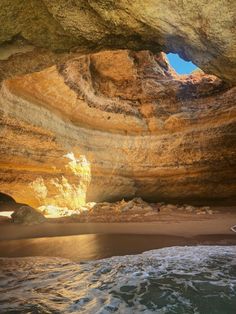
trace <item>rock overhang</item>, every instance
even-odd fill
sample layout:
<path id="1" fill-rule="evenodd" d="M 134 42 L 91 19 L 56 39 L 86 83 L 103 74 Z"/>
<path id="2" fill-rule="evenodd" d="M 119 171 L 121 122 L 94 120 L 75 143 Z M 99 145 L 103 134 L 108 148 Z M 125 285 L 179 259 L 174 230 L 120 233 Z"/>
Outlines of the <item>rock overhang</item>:
<path id="1" fill-rule="evenodd" d="M 33 45 L 38 49 L 48 49 L 47 56 L 51 50 L 59 56 L 61 51 L 93 52 L 97 50 L 126 48 L 134 50 L 142 50 L 149 49 L 156 53 L 161 51 L 178 53 L 182 58 L 192 61 L 207 73 L 218 76 L 232 85 L 235 84 L 236 37 L 235 32 L 235 4 L 234 0 L 226 1 L 218 0 L 206 3 L 204 0 L 183 2 L 184 1 L 155 1 L 151 0 L 145 1 L 138 0 L 132 1 L 123 0 L 117 1 L 96 1 L 92 0 L 88 1 L 44 0 L 31 0 L 23 3 L 19 0 L 3 0 L 0 5 L 1 10 L 0 19 L 2 27 L 0 34 L 0 43 L 4 44 L 8 41 L 15 40 L 18 36 L 26 41 L 25 45 Z M 30 56 L 36 58 L 35 54 Z"/>
<path id="2" fill-rule="evenodd" d="M 0 99 L 1 137 L 1 190 L 14 196 L 19 201 L 35 205 L 37 200 L 28 186 L 31 182 L 42 175 L 48 183 L 53 177 L 67 176 L 73 185 L 76 181 L 66 170 L 63 156 L 70 151 L 85 154 L 91 161 L 93 178 L 88 193 L 88 199 L 100 201 L 141 196 L 149 200 L 206 201 L 235 200 L 235 89 L 235 7 L 234 0 L 208 2 L 202 1 L 149 1 L 104 0 L 100 1 L 31 0 L 26 2 L 3 0 L 0 5 L 0 20 L 3 26 L 0 32 L 0 80 L 2 84 Z M 169 66 L 162 51 L 177 53 L 186 60 L 191 60 L 208 74 L 200 72 L 187 76 L 178 76 Z M 26 195 L 22 196 L 22 189 L 26 191 Z"/>
<path id="3" fill-rule="evenodd" d="M 48 185 L 53 178 L 66 177 L 73 186 L 78 180 L 67 170 L 63 156 L 69 152 L 85 155 L 91 164 L 91 183 L 87 192 L 88 200 L 97 201 L 112 200 L 140 196 L 148 200 L 170 200 L 190 202 L 205 202 L 235 201 L 235 135 L 235 88 L 230 88 L 219 78 L 199 72 L 186 76 L 179 76 L 170 68 L 164 54 L 154 54 L 148 51 L 137 52 L 126 50 L 117 50 L 77 56 L 60 64 L 41 71 L 5 80 L 2 85 L 0 100 L 1 104 L 1 148 L 1 182 L 2 192 L 12 193 L 17 201 L 37 205 L 37 199 L 30 186 L 38 177 L 43 177 Z"/>

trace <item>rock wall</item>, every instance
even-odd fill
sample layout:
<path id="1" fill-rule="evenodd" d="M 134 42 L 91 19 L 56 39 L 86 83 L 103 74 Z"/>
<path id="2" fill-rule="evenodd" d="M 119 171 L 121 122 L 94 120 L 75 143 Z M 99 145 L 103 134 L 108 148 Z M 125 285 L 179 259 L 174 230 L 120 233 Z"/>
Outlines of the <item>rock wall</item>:
<path id="1" fill-rule="evenodd" d="M 19 202 L 37 205 L 38 201 L 29 185 L 40 176 L 47 182 L 65 175 L 71 184 L 78 184 L 78 179 L 67 169 L 65 154 L 72 152 L 77 156 L 83 154 L 91 164 L 91 183 L 87 192 L 87 200 L 97 201 L 112 200 L 140 196 L 147 200 L 161 200 L 204 203 L 225 201 L 236 202 L 236 129 L 235 88 L 230 88 L 221 80 L 213 76 L 198 72 L 188 76 L 179 76 L 171 69 L 162 53 L 156 55 L 147 51 L 135 52 L 127 50 L 101 52 L 77 57 L 41 71 L 5 80 L 2 85 L 0 93 L 0 178 L 1 192 L 11 195 Z"/>
<path id="2" fill-rule="evenodd" d="M 0 46 L 21 39 L 27 43 L 24 44 L 47 49 L 57 52 L 78 50 L 90 52 L 106 48 L 113 49 L 126 48 L 134 50 L 141 50 L 148 49 L 154 52 L 162 51 L 179 53 L 184 59 L 191 60 L 207 73 L 216 75 L 234 85 L 236 81 L 236 46 L 235 25 L 236 7 L 235 0 L 216 0 L 212 1 L 198 0 L 178 0 L 174 1 L 166 0 L 118 0 L 91 0 L 87 1 L 81 0 L 29 0 L 25 1 L 19 0 L 1 0 L 0 7 Z M 31 54 L 34 58 L 38 58 L 37 54 Z M 32 64 L 27 57 L 26 62 Z M 32 71 L 30 66 L 27 71 Z"/>

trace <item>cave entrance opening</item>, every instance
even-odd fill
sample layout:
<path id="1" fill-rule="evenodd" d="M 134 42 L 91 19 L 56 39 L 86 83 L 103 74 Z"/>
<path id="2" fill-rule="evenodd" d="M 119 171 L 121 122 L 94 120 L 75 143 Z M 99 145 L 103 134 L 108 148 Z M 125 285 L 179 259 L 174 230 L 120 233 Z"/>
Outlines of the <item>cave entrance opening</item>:
<path id="1" fill-rule="evenodd" d="M 7 194 L 2 192 L 0 192 L 0 208 L 2 204 L 7 203 L 16 203 L 16 200 L 15 202 L 14 198 Z"/>
<path id="2" fill-rule="evenodd" d="M 11 213 L 15 208 L 17 203 L 16 202 L 14 199 L 14 198 L 7 194 L 2 192 L 0 192 L 0 216 L 9 216 L 9 215 L 5 213 L 9 213 L 7 212 Z"/>
<path id="3" fill-rule="evenodd" d="M 178 74 L 186 74 L 184 75 L 190 74 L 194 71 L 198 69 L 198 68 L 195 64 L 190 61 L 186 61 L 179 56 L 178 54 L 172 53 L 168 53 L 167 56 L 168 60 L 170 64 Z"/>

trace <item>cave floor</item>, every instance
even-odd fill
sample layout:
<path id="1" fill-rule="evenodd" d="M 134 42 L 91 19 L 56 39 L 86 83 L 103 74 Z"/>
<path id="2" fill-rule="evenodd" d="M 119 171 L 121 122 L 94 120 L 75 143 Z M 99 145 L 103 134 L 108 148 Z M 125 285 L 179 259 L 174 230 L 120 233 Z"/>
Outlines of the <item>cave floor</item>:
<path id="1" fill-rule="evenodd" d="M 74 235 L 89 234 L 142 234 L 165 235 L 185 237 L 191 237 L 213 235 L 231 235 L 236 238 L 236 234 L 231 229 L 232 225 L 236 225 L 236 207 L 230 207 L 226 208 L 216 208 L 218 213 L 211 214 L 199 215 L 188 213 L 158 213 L 158 217 L 155 221 L 121 222 L 86 222 L 82 223 L 71 220 L 67 217 L 63 218 L 55 218 L 47 219 L 46 223 L 35 225 L 23 225 L 13 224 L 10 219 L 4 218 L 0 218 L 0 240 L 12 240 L 28 238 L 36 238 Z"/>

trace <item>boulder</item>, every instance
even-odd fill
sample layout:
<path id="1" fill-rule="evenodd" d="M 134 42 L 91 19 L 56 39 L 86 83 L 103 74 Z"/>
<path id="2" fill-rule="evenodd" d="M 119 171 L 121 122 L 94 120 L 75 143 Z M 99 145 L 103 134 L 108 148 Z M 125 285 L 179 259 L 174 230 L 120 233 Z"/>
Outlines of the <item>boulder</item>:
<path id="1" fill-rule="evenodd" d="M 18 208 L 17 208 L 11 216 L 14 224 L 15 223 L 18 224 L 33 225 L 42 223 L 46 221 L 46 219 L 42 213 L 35 209 L 29 206 L 22 206 Z"/>
<path id="2" fill-rule="evenodd" d="M 135 198 L 127 202 L 124 202 L 118 203 L 118 207 L 119 211 L 123 212 L 127 212 L 131 211 L 136 212 L 138 213 L 139 211 L 146 212 L 153 212 L 153 208 L 147 203 L 140 198 Z"/>

